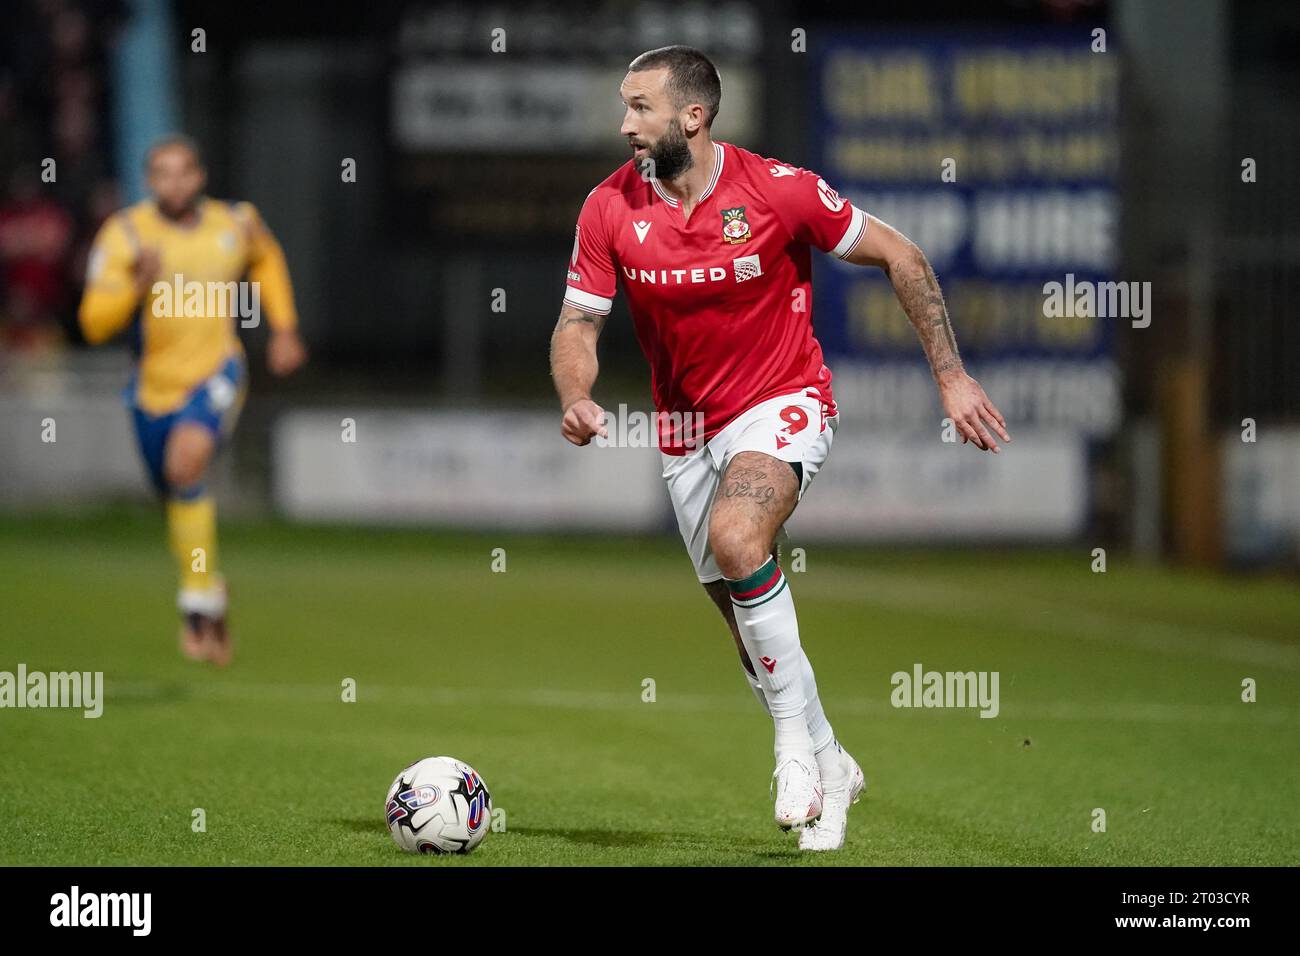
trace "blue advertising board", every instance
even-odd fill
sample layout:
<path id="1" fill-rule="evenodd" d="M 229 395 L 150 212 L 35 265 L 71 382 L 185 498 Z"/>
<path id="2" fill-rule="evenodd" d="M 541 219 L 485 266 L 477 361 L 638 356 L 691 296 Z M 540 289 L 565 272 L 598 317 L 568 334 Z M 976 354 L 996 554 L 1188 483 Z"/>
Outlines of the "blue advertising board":
<path id="1" fill-rule="evenodd" d="M 852 203 L 907 234 L 926 252 L 942 284 L 963 358 L 1008 417 L 1097 437 L 1112 434 L 1119 420 L 1119 377 L 1111 359 L 1118 322 L 1114 318 L 1045 316 L 1045 283 L 1105 282 L 1117 269 L 1119 210 L 1116 186 L 1118 163 L 1119 60 L 1115 52 L 1093 52 L 1090 30 L 990 34 L 839 34 L 814 49 L 813 168 Z M 837 379 L 837 396 L 859 397 L 863 412 L 897 423 L 918 412 L 908 396 L 932 389 L 918 342 L 883 273 L 820 257 L 816 282 L 816 330 Z"/>

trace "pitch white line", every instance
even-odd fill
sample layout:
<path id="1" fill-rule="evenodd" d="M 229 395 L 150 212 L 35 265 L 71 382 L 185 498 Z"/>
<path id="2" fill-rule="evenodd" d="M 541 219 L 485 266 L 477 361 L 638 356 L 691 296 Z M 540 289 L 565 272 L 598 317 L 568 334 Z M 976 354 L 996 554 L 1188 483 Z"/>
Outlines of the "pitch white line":
<path id="1" fill-rule="evenodd" d="M 880 605 L 946 617 L 966 623 L 977 613 L 1023 630 L 1039 630 L 1052 637 L 1063 636 L 1180 656 L 1193 655 L 1300 672 L 1300 647 L 1212 628 L 1133 620 L 1093 608 L 1042 601 L 1016 594 L 1014 609 L 995 606 L 996 595 L 951 585 L 918 584 L 905 576 L 873 571 L 858 571 L 831 567 L 802 582 L 813 588 L 828 586 L 836 599 Z M 798 601 L 800 580 L 790 581 Z"/>
<path id="2" fill-rule="evenodd" d="M 762 712 L 748 694 L 712 694 L 660 692 L 656 703 L 642 703 L 639 685 L 624 692 L 585 690 L 539 689 L 519 690 L 389 686 L 358 682 L 358 706 L 368 702 L 403 706 L 508 707 L 609 712 L 656 708 L 679 712 Z M 1018 703 L 1004 695 L 998 723 L 1053 720 L 1183 724 L 1282 725 L 1300 723 L 1300 711 L 1259 703 L 1196 704 L 1152 702 L 1083 703 L 1070 701 Z M 338 685 L 262 683 L 185 684 L 183 697 L 176 698 L 177 685 L 152 682 L 109 682 L 106 687 L 106 706 L 116 699 L 127 699 L 183 702 L 190 699 L 322 703 L 340 703 Z M 895 711 L 921 719 L 951 713 L 953 709 L 895 709 L 889 702 L 886 689 L 879 700 L 864 697 L 836 698 L 825 701 L 831 716 L 881 717 Z"/>

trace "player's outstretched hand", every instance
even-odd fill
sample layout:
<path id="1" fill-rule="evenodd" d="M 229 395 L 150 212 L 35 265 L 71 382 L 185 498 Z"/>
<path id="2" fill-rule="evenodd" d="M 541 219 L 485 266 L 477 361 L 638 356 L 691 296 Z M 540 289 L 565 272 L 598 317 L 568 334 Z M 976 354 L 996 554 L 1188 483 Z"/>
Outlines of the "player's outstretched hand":
<path id="1" fill-rule="evenodd" d="M 307 358 L 307 350 L 300 336 L 294 330 L 281 330 L 272 333 L 268 344 L 267 359 L 268 368 L 274 375 L 282 377 L 290 374 L 303 365 Z"/>
<path id="2" fill-rule="evenodd" d="M 1003 416 L 988 398 L 979 383 L 963 371 L 957 370 L 940 380 L 939 385 L 942 402 L 946 412 L 961 433 L 963 443 L 971 442 L 978 448 L 997 453 L 1001 450 L 985 425 L 986 421 L 1004 441 L 1011 442 Z"/>
<path id="3" fill-rule="evenodd" d="M 589 444 L 592 438 L 597 435 L 607 439 L 609 433 L 603 423 L 604 410 L 591 399 L 580 399 L 570 405 L 564 414 L 561 431 L 565 438 L 575 445 L 582 446 Z"/>

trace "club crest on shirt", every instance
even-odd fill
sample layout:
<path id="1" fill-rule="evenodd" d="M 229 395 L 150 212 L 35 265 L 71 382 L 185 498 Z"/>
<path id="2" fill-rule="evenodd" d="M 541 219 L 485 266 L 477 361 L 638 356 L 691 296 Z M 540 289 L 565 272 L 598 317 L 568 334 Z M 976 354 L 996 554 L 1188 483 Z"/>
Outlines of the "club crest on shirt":
<path id="1" fill-rule="evenodd" d="M 722 230 L 722 239 L 729 244 L 737 244 L 745 242 L 751 237 L 750 225 L 745 216 L 745 206 L 721 210 L 721 216 L 723 221 Z"/>

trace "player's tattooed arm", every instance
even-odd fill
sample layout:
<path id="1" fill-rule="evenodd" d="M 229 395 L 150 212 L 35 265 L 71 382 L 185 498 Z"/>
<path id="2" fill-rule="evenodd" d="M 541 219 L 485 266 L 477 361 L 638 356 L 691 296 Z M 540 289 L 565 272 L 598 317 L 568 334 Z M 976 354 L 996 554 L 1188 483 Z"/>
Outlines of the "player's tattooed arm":
<path id="1" fill-rule="evenodd" d="M 878 266 L 885 271 L 910 322 L 916 330 L 938 386 L 945 411 L 961 434 L 963 443 L 969 441 L 982 450 L 1001 451 L 985 422 L 1005 441 L 1010 441 L 1003 416 L 988 398 L 977 381 L 965 372 L 941 290 L 930 263 L 919 247 L 896 230 L 874 217 L 868 217 L 868 225 L 861 239 L 845 258 L 857 264 Z"/>
<path id="2" fill-rule="evenodd" d="M 919 247 L 905 236 L 883 221 L 869 215 L 867 227 L 862 237 L 845 258 L 856 264 L 877 266 L 885 271 L 909 320 L 916 330 L 936 380 L 963 372 L 963 367 L 941 291 L 932 268 Z"/>
<path id="3" fill-rule="evenodd" d="M 916 255 L 894 265 L 888 270 L 891 282 L 907 316 L 917 332 L 935 378 L 940 381 L 945 375 L 963 371 L 963 367 L 944 300 L 932 268 L 920 250 L 913 245 Z"/>
<path id="4" fill-rule="evenodd" d="M 592 314 L 564 304 L 561 311 L 556 328 L 557 333 L 573 326 L 593 328 L 597 337 L 603 328 L 606 316 Z"/>
<path id="5" fill-rule="evenodd" d="M 599 367 L 596 349 L 596 344 L 606 317 L 591 314 L 566 304 L 562 309 L 551 339 L 550 360 L 552 378 L 563 410 L 562 435 L 574 445 L 587 445 L 595 435 L 608 436 L 603 422 L 603 411 L 591 398 Z"/>

